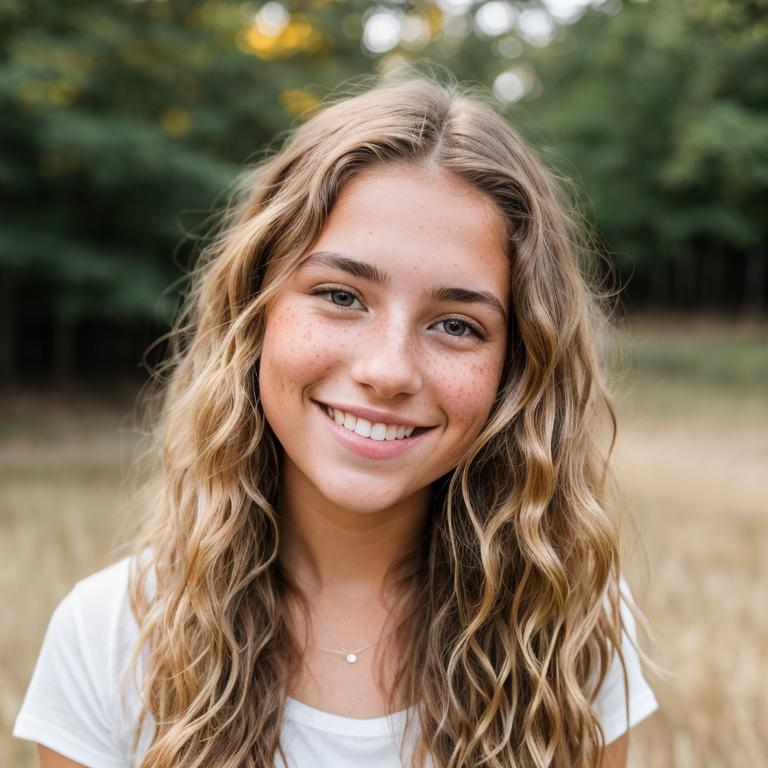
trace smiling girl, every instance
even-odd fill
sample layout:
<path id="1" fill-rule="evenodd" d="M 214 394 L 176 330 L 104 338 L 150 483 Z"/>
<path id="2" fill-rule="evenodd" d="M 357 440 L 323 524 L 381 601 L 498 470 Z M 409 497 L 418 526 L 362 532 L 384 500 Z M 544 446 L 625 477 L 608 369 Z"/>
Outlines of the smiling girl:
<path id="1" fill-rule="evenodd" d="M 621 576 L 617 527 L 606 513 L 605 468 L 597 434 L 600 416 L 616 421 L 595 351 L 601 312 L 579 264 L 578 236 L 553 180 L 516 132 L 485 101 L 459 86 L 417 78 L 370 89 L 326 108 L 297 129 L 279 152 L 245 176 L 238 201 L 202 260 L 177 329 L 158 432 L 160 488 L 135 554 L 78 583 L 53 615 L 14 733 L 40 743 L 41 766 L 158 767 L 418 768 L 588 768 L 625 766 L 629 729 L 658 706 L 639 669 L 631 598 Z"/>

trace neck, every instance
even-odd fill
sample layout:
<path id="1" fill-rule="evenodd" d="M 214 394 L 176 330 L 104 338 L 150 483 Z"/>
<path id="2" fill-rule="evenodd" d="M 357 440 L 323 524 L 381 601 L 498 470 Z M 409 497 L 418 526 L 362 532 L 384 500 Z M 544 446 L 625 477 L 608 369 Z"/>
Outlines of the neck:
<path id="1" fill-rule="evenodd" d="M 278 505 L 281 529 L 279 558 L 282 565 L 296 582 L 312 596 L 354 602 L 367 599 L 384 598 L 386 579 L 392 565 L 408 552 L 416 551 L 425 529 L 430 511 L 432 493 L 430 486 L 389 508 L 362 513 L 335 505 L 321 495 L 300 470 L 286 457 Z"/>

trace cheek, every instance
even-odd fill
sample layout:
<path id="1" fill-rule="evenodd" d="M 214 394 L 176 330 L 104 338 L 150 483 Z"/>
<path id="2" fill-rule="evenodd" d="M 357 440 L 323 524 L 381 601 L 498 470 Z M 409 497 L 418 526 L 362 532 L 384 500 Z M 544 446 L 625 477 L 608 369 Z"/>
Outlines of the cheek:
<path id="1" fill-rule="evenodd" d="M 486 421 L 495 397 L 500 377 L 500 365 L 494 360 L 489 359 L 470 363 L 463 361 L 443 364 L 435 380 L 440 392 L 444 410 L 448 418 L 449 423 L 467 433 L 467 443 L 475 437 Z"/>
<path id="2" fill-rule="evenodd" d="M 266 328 L 260 365 L 261 396 L 263 401 L 271 401 L 283 394 L 302 389 L 324 375 L 334 364 L 334 348 L 327 335 L 322 333 L 295 308 L 279 305 L 274 307 L 268 318 Z"/>

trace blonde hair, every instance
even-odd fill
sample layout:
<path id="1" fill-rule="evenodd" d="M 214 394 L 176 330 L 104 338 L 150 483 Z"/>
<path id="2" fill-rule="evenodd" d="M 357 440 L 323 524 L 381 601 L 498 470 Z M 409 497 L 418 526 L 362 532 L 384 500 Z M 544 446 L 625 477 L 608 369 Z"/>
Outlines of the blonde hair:
<path id="1" fill-rule="evenodd" d="M 595 768 L 605 741 L 592 705 L 614 652 L 623 663 L 618 527 L 606 512 L 605 477 L 616 434 L 616 419 L 596 349 L 606 317 L 579 226 L 554 178 L 484 96 L 468 86 L 411 76 L 380 84 L 326 106 L 289 135 L 285 145 L 243 176 L 223 223 L 203 253 L 170 340 L 161 412 L 155 430 L 160 476 L 152 511 L 135 546 L 145 557 L 130 584 L 131 605 L 141 631 L 131 662 L 137 665 L 142 647 L 148 649 L 142 683 L 143 708 L 136 729 L 135 749 L 143 721 L 150 715 L 156 725 L 141 768 L 272 767 L 277 752 L 285 759 L 279 736 L 289 684 L 300 668 L 303 650 L 288 628 L 284 598 L 302 593 L 277 562 L 280 528 L 275 506 L 283 452 L 265 419 L 259 397 L 258 367 L 268 308 L 317 237 L 343 185 L 366 168 L 396 161 L 433 166 L 466 181 L 493 201 L 506 221 L 511 274 L 508 346 L 501 384 L 486 424 L 454 470 L 434 484 L 434 507 L 423 543 L 393 567 L 403 594 L 395 629 L 407 653 L 401 654 L 390 701 L 413 702 L 420 727 L 412 764 L 420 767 L 428 754 L 435 767 Z M 598 424 L 607 414 L 611 437 L 607 453 L 599 451 Z"/>

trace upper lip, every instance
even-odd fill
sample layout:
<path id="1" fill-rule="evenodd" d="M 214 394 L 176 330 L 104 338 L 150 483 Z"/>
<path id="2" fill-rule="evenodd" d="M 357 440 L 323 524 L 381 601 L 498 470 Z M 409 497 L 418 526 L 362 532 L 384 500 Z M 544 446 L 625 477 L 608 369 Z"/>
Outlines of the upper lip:
<path id="1" fill-rule="evenodd" d="M 400 415 L 374 409 L 324 401 L 315 401 L 322 405 L 360 417 L 364 418 L 372 423 L 382 423 L 386 424 L 428 428 L 429 426 L 407 418 Z"/>

